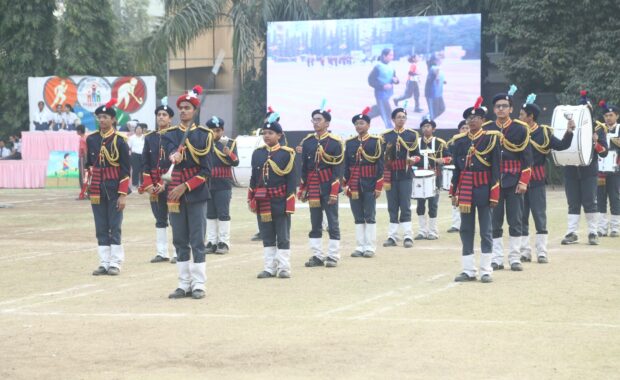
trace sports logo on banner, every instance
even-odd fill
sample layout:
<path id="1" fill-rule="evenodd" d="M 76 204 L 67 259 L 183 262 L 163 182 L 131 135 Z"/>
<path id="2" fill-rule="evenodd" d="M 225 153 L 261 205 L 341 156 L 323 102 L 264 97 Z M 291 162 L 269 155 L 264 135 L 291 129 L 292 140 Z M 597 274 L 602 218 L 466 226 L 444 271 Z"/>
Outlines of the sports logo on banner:
<path id="1" fill-rule="evenodd" d="M 78 94 L 77 99 L 80 106 L 89 112 L 94 112 L 96 108 L 106 103 L 111 97 L 111 87 L 108 81 L 100 77 L 85 77 L 78 83 Z"/>
<path id="2" fill-rule="evenodd" d="M 117 107 L 127 112 L 131 113 L 137 111 L 143 106 L 146 95 L 146 86 L 143 80 L 138 77 L 121 77 L 114 82 L 112 91 L 113 97 L 117 98 Z"/>
<path id="3" fill-rule="evenodd" d="M 96 108 L 106 103 L 112 98 L 116 98 L 117 120 L 119 127 L 124 125 L 128 121 L 133 119 L 148 125 L 150 130 L 155 128 L 155 119 L 153 115 L 157 98 L 155 92 L 156 80 L 154 76 L 97 77 L 91 76 L 77 76 L 63 77 L 54 76 L 50 77 L 31 77 L 28 82 L 29 100 L 29 106 L 31 118 L 30 130 L 34 130 L 34 120 L 39 118 L 37 103 L 40 101 L 44 102 L 48 120 L 55 120 L 58 105 L 63 107 L 67 104 L 71 105 L 76 118 L 91 131 L 96 129 L 96 119 L 93 114 Z"/>
<path id="4" fill-rule="evenodd" d="M 77 88 L 75 83 L 69 78 L 51 77 L 45 82 L 44 89 L 44 101 L 51 111 L 55 111 L 57 106 L 60 105 L 64 107 L 65 104 L 75 104 L 77 97 Z"/>

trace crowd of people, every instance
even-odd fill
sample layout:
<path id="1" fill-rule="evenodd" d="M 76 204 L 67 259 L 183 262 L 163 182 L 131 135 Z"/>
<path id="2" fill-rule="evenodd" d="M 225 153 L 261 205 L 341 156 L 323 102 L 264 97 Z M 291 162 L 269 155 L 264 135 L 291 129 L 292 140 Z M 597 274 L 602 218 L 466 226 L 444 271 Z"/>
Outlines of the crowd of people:
<path id="1" fill-rule="evenodd" d="M 576 123 L 570 117 L 563 137 L 556 137 L 549 126 L 539 125 L 537 121 L 541 111 L 533 94 L 519 108 L 519 119 L 512 119 L 514 87 L 509 92 L 497 94 L 492 100 L 493 121 L 479 98 L 475 105 L 464 110 L 458 133 L 448 142 L 433 135 L 437 124 L 430 118 L 423 118 L 418 130 L 405 128 L 408 114 L 406 108 L 398 107 L 389 115 L 394 127 L 379 136 L 369 134 L 371 107 L 351 117 L 357 135 L 345 141 L 328 131 L 332 116 L 324 103 L 310 114 L 313 130 L 294 148 L 288 147 L 279 115 L 269 108 L 262 125 L 263 145 L 253 152 L 247 202 L 250 210 L 255 213 L 263 248 L 264 265 L 257 278 L 291 278 L 290 231 L 296 200 L 309 203 L 310 212 L 309 246 L 311 255 L 304 266 L 335 268 L 341 263 L 339 204 L 342 194 L 349 200 L 355 224 L 355 248 L 350 256 L 372 258 L 377 254 L 376 199 L 385 191 L 388 205 L 389 223 L 387 237 L 382 246 L 387 250 L 402 243 L 405 248 L 413 248 L 415 240 L 436 240 L 440 238 L 437 223 L 440 176 L 446 165 L 454 165 L 449 188 L 452 205 L 453 224 L 448 232 L 459 232 L 461 240 L 461 270 L 454 280 L 460 282 L 479 281 L 490 284 L 493 272 L 504 269 L 503 222 L 508 222 L 507 264 L 511 271 L 520 272 L 526 262 L 548 263 L 545 179 L 545 164 L 551 152 L 571 148 Z M 178 270 L 178 285 L 168 298 L 204 298 L 206 274 L 205 254 L 226 254 L 230 251 L 232 168 L 239 164 L 235 141 L 224 137 L 224 121 L 215 115 L 203 126 L 194 122 L 202 89 L 197 86 L 178 98 L 176 104 L 181 122 L 174 127 L 169 123 L 175 112 L 165 103 L 156 109 L 157 131 L 142 134 L 138 131 L 128 140 L 115 130 L 115 111 L 112 102 L 95 110 L 101 129 L 86 138 L 85 166 L 90 172 L 90 198 L 94 215 L 100 264 L 92 275 L 118 275 L 124 258 L 121 236 L 122 213 L 130 190 L 130 172 L 132 165 L 144 178 L 137 192 L 149 194 L 156 230 L 156 255 L 150 262 L 174 262 Z M 620 237 L 620 186 L 617 157 L 620 146 L 619 107 L 602 102 L 604 121 L 591 126 L 594 157 L 587 166 L 567 165 L 564 169 L 569 210 L 564 245 L 577 243 L 579 214 L 583 206 L 588 224 L 588 244 L 597 245 L 601 236 Z M 415 196 L 412 187 L 422 172 L 430 172 L 435 178 L 430 192 Z M 614 162 L 612 172 L 599 172 L 598 161 L 608 156 L 611 149 Z M 418 231 L 414 238 L 411 211 L 411 198 L 417 201 Z M 533 216 L 536 234 L 534 249 L 529 245 L 529 213 Z M 480 236 L 479 270 L 474 261 L 474 241 L 476 229 Z M 584 92 L 579 101 L 593 115 L 594 108 Z M 168 248 L 167 228 L 171 225 L 174 251 L 171 258 Z M 296 154 L 301 155 L 301 177 L 297 178 L 294 168 Z M 599 207 L 607 197 L 611 205 L 611 218 Z M 327 246 L 323 244 L 324 217 L 327 221 Z M 142 166 L 131 159 L 132 155 L 142 157 Z"/>

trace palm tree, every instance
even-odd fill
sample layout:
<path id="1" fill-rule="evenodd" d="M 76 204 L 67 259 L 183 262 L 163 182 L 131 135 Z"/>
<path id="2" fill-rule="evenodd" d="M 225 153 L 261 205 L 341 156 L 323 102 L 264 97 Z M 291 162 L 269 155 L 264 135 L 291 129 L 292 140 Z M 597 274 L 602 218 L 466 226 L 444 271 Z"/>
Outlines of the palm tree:
<path id="1" fill-rule="evenodd" d="M 229 21 L 233 26 L 233 60 L 234 70 L 242 75 L 254 65 L 255 51 L 264 47 L 267 22 L 271 21 L 292 20 L 305 20 L 310 18 L 311 10 L 306 0 L 165 0 L 165 15 L 160 21 L 149 38 L 143 41 L 146 53 L 156 57 L 164 51 L 178 52 L 184 49 L 201 34 L 212 28 L 219 23 Z"/>

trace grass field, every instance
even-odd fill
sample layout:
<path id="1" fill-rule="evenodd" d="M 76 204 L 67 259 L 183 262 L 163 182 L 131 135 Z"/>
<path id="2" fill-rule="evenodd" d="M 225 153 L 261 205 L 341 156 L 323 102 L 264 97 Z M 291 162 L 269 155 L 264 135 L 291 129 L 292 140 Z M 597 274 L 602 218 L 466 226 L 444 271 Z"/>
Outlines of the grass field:
<path id="1" fill-rule="evenodd" d="M 230 255 L 207 257 L 207 299 L 168 300 L 167 296 L 176 286 L 176 269 L 168 263 L 150 264 L 155 251 L 155 229 L 147 198 L 133 193 L 129 198 L 122 230 L 126 259 L 120 277 L 92 277 L 91 272 L 98 264 L 90 203 L 74 200 L 77 190 L 0 190 L 0 203 L 13 207 L 0 209 L 0 378 L 186 379 L 191 378 L 228 379 L 276 378 L 281 379 L 607 379 L 620 378 L 620 308 L 619 239 L 603 238 L 600 246 L 559 246 L 567 222 L 564 192 L 549 190 L 550 264 L 526 264 L 523 272 L 500 271 L 494 274 L 494 284 L 452 282 L 460 270 L 460 242 L 457 234 L 442 233 L 440 240 L 416 242 L 413 249 L 379 247 L 375 259 L 352 258 L 354 231 L 351 212 L 341 199 L 342 260 L 338 268 L 304 268 L 308 255 L 309 209 L 300 207 L 292 220 L 292 279 L 255 279 L 262 266 L 262 245 L 248 240 L 255 231 L 255 217 L 245 209 L 245 189 L 235 189 L 233 196 L 232 247 Z M 447 197 L 443 193 L 439 211 L 440 232 L 449 228 L 450 211 Z M 382 205 L 378 211 L 378 242 L 383 242 L 387 227 L 387 211 Z M 585 237 L 584 219 L 580 236 Z"/>

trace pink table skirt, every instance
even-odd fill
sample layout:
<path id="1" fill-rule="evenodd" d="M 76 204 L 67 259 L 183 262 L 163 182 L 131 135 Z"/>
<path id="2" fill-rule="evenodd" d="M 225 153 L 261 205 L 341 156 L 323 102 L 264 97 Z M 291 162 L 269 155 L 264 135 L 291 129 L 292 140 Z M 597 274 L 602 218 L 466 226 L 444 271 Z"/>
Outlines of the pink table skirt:
<path id="1" fill-rule="evenodd" d="M 22 156 L 24 160 L 48 160 L 50 152 L 55 150 L 60 151 L 74 151 L 78 153 L 80 138 L 75 131 L 32 131 L 30 132 L 22 132 Z"/>
<path id="2" fill-rule="evenodd" d="M 0 188 L 44 188 L 45 184 L 47 164 L 47 159 L 43 160 L 0 160 Z"/>

